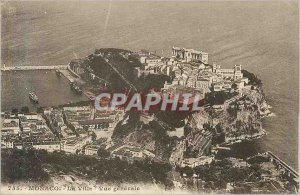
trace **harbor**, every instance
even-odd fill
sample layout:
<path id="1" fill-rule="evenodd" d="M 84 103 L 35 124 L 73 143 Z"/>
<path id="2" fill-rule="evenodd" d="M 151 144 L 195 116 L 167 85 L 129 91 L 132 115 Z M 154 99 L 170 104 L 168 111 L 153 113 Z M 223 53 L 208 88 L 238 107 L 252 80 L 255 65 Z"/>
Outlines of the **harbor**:
<path id="1" fill-rule="evenodd" d="M 78 83 L 82 84 L 86 83 L 80 78 L 80 76 L 70 69 L 69 64 L 67 65 L 58 65 L 36 66 L 35 65 L 29 66 L 11 66 L 7 67 L 4 63 L 1 67 L 1 71 L 5 72 L 10 71 L 25 71 L 44 70 L 55 70 L 57 76 L 59 77 L 63 76 L 70 81 L 70 83 L 73 87 L 72 83 Z M 71 89 L 78 95 L 84 94 L 86 96 L 90 99 L 94 98 L 93 97 L 93 95 L 86 91 L 84 93 L 83 90 L 78 88 L 78 86 L 74 88 Z"/>
<path id="2" fill-rule="evenodd" d="M 19 109 L 24 106 L 29 107 L 30 111 L 35 112 L 38 107 L 42 107 L 55 106 L 63 104 L 89 100 L 85 95 L 77 95 L 69 88 L 70 80 L 64 76 L 58 77 L 54 70 L 30 70 L 26 71 L 5 71 L 1 72 L 2 79 L 7 82 L 2 82 L 1 101 L 1 107 L 2 111 L 10 111 L 15 108 Z M 39 104 L 32 102 L 29 97 L 29 91 L 34 91 L 38 97 Z"/>

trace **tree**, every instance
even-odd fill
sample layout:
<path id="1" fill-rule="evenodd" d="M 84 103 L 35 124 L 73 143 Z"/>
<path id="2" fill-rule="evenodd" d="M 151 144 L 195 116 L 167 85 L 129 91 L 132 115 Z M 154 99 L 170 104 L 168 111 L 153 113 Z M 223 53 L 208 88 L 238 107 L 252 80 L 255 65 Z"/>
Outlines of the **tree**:
<path id="1" fill-rule="evenodd" d="M 237 84 L 235 83 L 233 83 L 231 87 L 236 90 L 237 88 Z"/>
<path id="2" fill-rule="evenodd" d="M 216 132 L 219 133 L 223 132 L 223 128 L 221 123 L 218 123 L 215 128 L 216 128 Z"/>
<path id="3" fill-rule="evenodd" d="M 21 181 L 33 181 L 31 182 L 40 181 L 48 181 L 50 178 L 47 172 L 46 173 L 42 167 L 42 163 L 40 159 L 37 155 L 36 151 L 30 149 L 28 150 L 20 150 L 12 149 L 14 150 L 1 151 L 1 161 L 3 168 L 2 166 L 1 173 L 1 181 L 11 183 Z M 46 152 L 42 151 L 44 155 L 44 153 Z"/>
<path id="4" fill-rule="evenodd" d="M 99 148 L 97 152 L 98 156 L 103 157 L 105 158 L 110 156 L 110 152 L 108 150 L 101 148 Z"/>
<path id="5" fill-rule="evenodd" d="M 91 134 L 92 138 L 92 141 L 96 141 L 97 137 L 98 136 L 94 133 L 96 132 L 92 132 Z"/>
<path id="6" fill-rule="evenodd" d="M 251 73 L 246 70 L 242 70 L 243 76 L 249 79 L 249 84 L 252 85 L 259 86 L 259 88 L 262 84 L 262 81 L 260 79 L 259 80 L 255 74 Z"/>
<path id="7" fill-rule="evenodd" d="M 191 167 L 185 166 L 187 167 L 183 167 L 182 170 L 182 174 L 186 174 L 187 177 L 192 177 L 193 173 L 193 169 Z"/>
<path id="8" fill-rule="evenodd" d="M 27 106 L 23 106 L 21 109 L 21 112 L 24 113 L 29 113 L 29 108 Z"/>
<path id="9" fill-rule="evenodd" d="M 210 124 L 208 123 L 204 123 L 203 125 L 203 129 L 207 130 L 211 130 L 212 128 Z"/>
<path id="10" fill-rule="evenodd" d="M 16 114 L 20 111 L 16 108 L 13 108 L 11 112 L 13 113 L 11 114 Z"/>
<path id="11" fill-rule="evenodd" d="M 44 112 L 43 107 L 38 107 L 37 109 L 37 113 L 43 113 Z"/>

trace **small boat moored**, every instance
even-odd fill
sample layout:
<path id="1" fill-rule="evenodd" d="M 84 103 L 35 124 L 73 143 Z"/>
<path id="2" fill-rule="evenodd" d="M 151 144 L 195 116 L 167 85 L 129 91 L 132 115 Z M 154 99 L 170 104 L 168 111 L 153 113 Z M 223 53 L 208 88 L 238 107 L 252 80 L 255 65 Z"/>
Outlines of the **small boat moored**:
<path id="1" fill-rule="evenodd" d="M 34 103 L 38 103 L 38 96 L 34 93 L 36 92 L 31 91 L 30 90 L 29 95 L 30 100 L 34 102 Z"/>
<path id="2" fill-rule="evenodd" d="M 83 92 L 81 88 L 80 88 L 76 82 L 71 82 L 70 84 L 70 88 L 77 94 L 82 94 Z"/>
<path id="3" fill-rule="evenodd" d="M 61 77 L 61 72 L 58 70 L 56 70 L 56 75 L 59 77 Z"/>

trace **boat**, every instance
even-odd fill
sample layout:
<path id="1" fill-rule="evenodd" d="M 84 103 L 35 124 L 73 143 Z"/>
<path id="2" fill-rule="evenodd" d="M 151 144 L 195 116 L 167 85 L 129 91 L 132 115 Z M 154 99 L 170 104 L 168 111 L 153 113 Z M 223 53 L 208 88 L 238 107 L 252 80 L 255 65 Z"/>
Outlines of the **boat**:
<path id="1" fill-rule="evenodd" d="M 56 75 L 59 77 L 61 77 L 61 72 L 58 70 L 56 70 Z"/>
<path id="2" fill-rule="evenodd" d="M 78 86 L 76 82 L 71 82 L 70 85 L 71 89 L 77 94 L 82 94 L 83 93 L 81 88 Z"/>
<path id="3" fill-rule="evenodd" d="M 34 103 L 38 103 L 38 96 L 34 93 L 36 92 L 31 91 L 30 93 L 29 91 L 29 96 L 30 100 L 34 102 Z"/>

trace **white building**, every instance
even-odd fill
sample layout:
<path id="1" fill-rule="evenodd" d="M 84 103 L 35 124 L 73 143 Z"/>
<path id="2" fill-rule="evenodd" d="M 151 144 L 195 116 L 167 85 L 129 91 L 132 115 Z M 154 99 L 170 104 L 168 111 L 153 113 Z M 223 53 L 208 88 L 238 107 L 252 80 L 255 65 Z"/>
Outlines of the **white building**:
<path id="1" fill-rule="evenodd" d="M 195 50 L 193 49 L 189 49 L 176 47 L 172 47 L 172 55 L 178 58 L 185 60 L 187 62 L 194 61 L 198 61 L 198 60 L 204 63 L 204 64 L 208 64 L 208 53 L 200 51 Z"/>
<path id="2" fill-rule="evenodd" d="M 184 137 L 184 127 L 179 127 L 181 128 L 175 128 L 175 131 L 167 131 L 168 136 L 173 137 L 178 137 L 179 138 Z"/>
<path id="3" fill-rule="evenodd" d="M 92 145 L 87 145 L 85 148 L 85 155 L 97 155 L 98 153 L 98 149 L 99 151 L 100 146 Z"/>
<path id="4" fill-rule="evenodd" d="M 13 148 L 14 146 L 14 142 L 11 140 L 7 139 L 3 140 L 5 139 L 1 139 L 1 148 Z"/>
<path id="5" fill-rule="evenodd" d="M 230 104 L 236 101 L 242 97 L 242 95 L 240 94 L 237 95 L 229 99 L 224 102 L 224 109 L 228 108 Z"/>
<path id="6" fill-rule="evenodd" d="M 18 149 L 29 148 L 33 148 L 37 150 L 45 150 L 49 152 L 60 151 L 61 149 L 61 142 L 59 141 L 55 141 L 51 140 L 47 141 L 43 141 L 35 140 L 36 141 L 26 142 L 22 142 L 18 141 L 14 143 L 12 143 L 13 147 L 17 148 Z M 11 144 L 10 145 L 11 147 Z"/>
<path id="7" fill-rule="evenodd" d="M 89 120 L 80 121 L 77 123 L 83 127 L 87 127 L 92 130 L 107 130 L 111 129 L 114 125 L 114 121 L 111 119 L 91 119 Z"/>
<path id="8" fill-rule="evenodd" d="M 220 65 L 216 65 L 214 62 L 213 67 L 213 72 L 219 75 L 220 75 L 225 78 L 231 78 L 235 80 L 240 79 L 244 78 L 243 77 L 243 73 L 241 72 L 242 68 L 242 66 L 240 65 L 235 65 L 233 69 L 221 69 Z"/>
<path id="9" fill-rule="evenodd" d="M 44 142 L 32 143 L 32 147 L 37 150 L 43 149 L 44 150 L 49 151 L 47 152 L 60 151 L 61 149 L 61 145 L 59 141 L 48 141 Z"/>
<path id="10" fill-rule="evenodd" d="M 211 87 L 211 83 L 209 79 L 198 77 L 196 83 L 195 87 L 198 89 L 206 89 L 206 90 L 210 88 Z"/>
<path id="11" fill-rule="evenodd" d="M 138 77 L 142 76 L 143 74 L 145 76 L 151 74 L 155 74 L 155 70 L 151 69 L 153 70 L 141 70 L 141 68 L 139 67 L 135 67 L 134 70 L 134 74 Z"/>
<path id="12" fill-rule="evenodd" d="M 156 56 L 150 56 L 145 59 L 145 63 L 149 66 L 158 64 L 160 61 L 161 63 L 161 58 Z"/>
<path id="13" fill-rule="evenodd" d="M 91 141 L 91 137 L 90 136 L 86 136 L 86 137 L 75 138 L 71 138 L 67 140 L 63 143 L 62 142 L 62 147 L 60 148 L 66 152 L 73 153 L 75 153 L 83 148 L 83 146 L 90 142 Z"/>
<path id="14" fill-rule="evenodd" d="M 27 113 L 29 114 L 24 114 L 25 117 L 29 120 L 43 120 L 42 116 L 34 113 Z"/>
<path id="15" fill-rule="evenodd" d="M 155 154 L 147 150 L 143 150 L 144 155 L 150 158 L 154 158 L 155 156 Z"/>
<path id="16" fill-rule="evenodd" d="M 2 135 L 17 134 L 20 132 L 19 121 L 19 119 L 15 118 L 11 118 L 13 119 L 4 119 L 2 120 L 1 129 L 1 133 Z"/>
<path id="17" fill-rule="evenodd" d="M 90 111 L 91 109 L 91 107 L 89 106 L 72 106 L 68 107 L 63 107 L 63 110 L 66 111 Z"/>
<path id="18" fill-rule="evenodd" d="M 211 164 L 211 163 L 214 159 L 214 157 L 208 156 L 200 156 L 202 157 L 194 158 L 187 158 L 182 161 L 181 166 L 181 167 L 185 167 L 187 166 L 192 168 L 196 168 L 195 167 L 207 164 Z"/>

